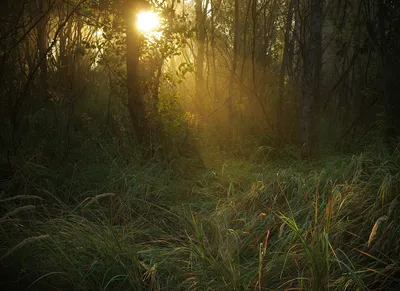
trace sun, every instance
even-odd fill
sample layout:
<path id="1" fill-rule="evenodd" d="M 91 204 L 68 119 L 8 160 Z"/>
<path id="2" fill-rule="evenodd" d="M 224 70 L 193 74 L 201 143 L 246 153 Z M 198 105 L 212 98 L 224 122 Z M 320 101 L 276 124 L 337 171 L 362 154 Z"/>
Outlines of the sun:
<path id="1" fill-rule="evenodd" d="M 160 19 L 156 13 L 149 11 L 144 11 L 137 14 L 137 20 L 136 25 L 138 30 L 143 33 L 149 33 L 153 32 L 159 28 L 160 24 Z"/>

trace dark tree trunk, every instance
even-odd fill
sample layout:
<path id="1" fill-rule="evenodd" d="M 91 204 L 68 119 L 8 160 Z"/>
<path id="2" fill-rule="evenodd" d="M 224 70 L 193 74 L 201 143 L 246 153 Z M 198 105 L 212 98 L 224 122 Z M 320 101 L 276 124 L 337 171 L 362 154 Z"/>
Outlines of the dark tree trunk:
<path id="1" fill-rule="evenodd" d="M 318 110 L 320 83 L 320 79 L 322 52 L 322 13 L 324 1 L 316 0 L 311 0 L 310 12 L 305 24 L 306 34 L 305 42 L 303 46 L 303 75 L 301 87 L 300 110 L 300 141 L 302 145 L 302 156 L 306 158 L 310 157 L 316 143 L 316 134 L 315 132 L 318 120 Z"/>
<path id="2" fill-rule="evenodd" d="M 396 45 L 392 44 L 396 42 L 397 37 L 390 38 L 389 33 L 390 27 L 388 25 L 395 26 L 396 20 L 390 17 L 388 13 L 390 9 L 395 9 L 394 7 L 390 8 L 387 5 L 384 0 L 378 0 L 378 16 L 379 52 L 381 59 L 382 81 L 382 97 L 384 112 L 384 135 L 386 143 L 390 148 L 393 144 L 393 141 L 400 136 L 400 132 L 399 128 L 400 124 L 398 114 L 400 108 L 398 99 L 394 96 L 398 94 L 399 82 L 394 78 L 396 70 L 399 65 L 398 64 L 396 53 Z"/>
<path id="3" fill-rule="evenodd" d="M 204 115 L 204 99 L 203 101 L 204 95 L 204 62 L 205 40 L 205 32 L 204 13 L 202 4 L 202 0 L 196 0 L 195 6 L 196 14 L 196 27 L 197 49 L 197 53 L 195 63 L 195 78 L 196 82 L 195 95 L 195 103 L 198 111 L 200 115 Z"/>
<path id="4" fill-rule="evenodd" d="M 141 95 L 139 73 L 140 40 L 138 30 L 134 27 L 132 19 L 135 15 L 131 12 L 136 10 L 135 1 L 125 0 L 125 12 L 124 16 L 125 18 L 126 40 L 126 67 L 127 79 L 128 101 L 128 108 L 132 124 L 134 128 L 139 143 L 143 143 L 146 132 L 146 116 L 144 100 Z"/>
<path id="5" fill-rule="evenodd" d="M 48 43 L 47 26 L 49 15 L 47 10 L 48 8 L 45 0 L 38 0 L 38 17 L 41 17 L 45 12 L 46 14 L 38 23 L 36 27 L 38 38 L 38 43 L 39 57 L 42 61 L 40 65 L 40 85 L 41 95 L 43 100 L 47 100 L 49 98 L 48 81 L 48 72 L 47 51 Z"/>
<path id="6" fill-rule="evenodd" d="M 284 47 L 281 65 L 280 71 L 279 82 L 279 94 L 277 103 L 276 114 L 276 120 L 277 132 L 279 137 L 283 142 L 284 138 L 284 129 L 285 123 L 283 103 L 284 104 L 285 80 L 289 60 L 290 32 L 292 27 L 293 9 L 293 0 L 288 0 L 288 10 L 287 14 L 285 31 L 284 42 Z"/>
<path id="7" fill-rule="evenodd" d="M 239 0 L 235 0 L 234 17 L 234 37 L 233 58 L 232 65 L 229 84 L 228 111 L 229 109 L 229 121 L 233 129 L 233 126 L 235 117 L 234 106 L 234 98 L 233 94 L 234 90 L 234 80 L 236 73 L 237 61 L 238 57 L 239 39 L 240 24 L 239 13 L 240 13 L 239 8 Z"/>
<path id="8" fill-rule="evenodd" d="M 70 67 L 71 63 L 70 62 L 69 49 L 68 45 L 69 41 L 67 40 L 72 36 L 70 35 L 72 28 L 72 15 L 64 25 L 66 26 L 61 29 L 60 36 L 59 42 L 60 40 L 59 51 L 59 68 L 58 77 L 61 87 L 66 91 L 69 86 L 69 81 Z M 70 8 L 68 4 L 65 4 L 66 15 L 70 15 Z M 60 17 L 60 25 L 63 20 Z"/>
<path id="9" fill-rule="evenodd" d="M 211 47 L 212 67 L 213 88 L 213 103 L 217 103 L 219 95 L 218 92 L 217 79 L 216 58 L 216 54 L 215 33 L 215 23 L 214 25 L 216 14 L 216 0 L 211 0 L 211 4 L 212 8 L 211 13 L 211 22 L 210 43 Z"/>
<path id="10" fill-rule="evenodd" d="M 247 63 L 247 44 L 248 46 L 247 40 L 248 42 L 247 36 L 249 21 L 250 10 L 252 7 L 252 2 L 253 1 L 249 0 L 247 4 L 246 15 L 245 15 L 243 31 L 243 43 L 242 60 L 239 78 L 241 79 L 239 81 L 242 87 L 245 84 L 245 67 Z M 243 103 L 242 98 L 243 92 L 242 88 L 239 91 L 239 103 Z"/>

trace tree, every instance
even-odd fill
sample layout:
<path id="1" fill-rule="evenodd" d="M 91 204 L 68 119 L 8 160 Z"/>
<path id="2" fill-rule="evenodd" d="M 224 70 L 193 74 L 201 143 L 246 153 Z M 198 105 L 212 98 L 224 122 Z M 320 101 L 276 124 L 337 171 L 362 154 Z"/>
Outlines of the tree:
<path id="1" fill-rule="evenodd" d="M 204 113 L 204 85 L 204 60 L 206 32 L 205 27 L 205 15 L 203 7 L 202 0 L 196 0 L 195 4 L 196 20 L 196 36 L 197 52 L 195 62 L 195 76 L 196 84 L 194 100 L 198 111 L 202 116 Z"/>
<path id="2" fill-rule="evenodd" d="M 305 24 L 306 37 L 303 48 L 303 71 L 300 101 L 300 141 L 302 145 L 302 156 L 306 158 L 310 156 L 316 141 L 315 125 L 318 121 L 318 110 L 317 106 L 320 96 L 320 77 L 322 61 L 322 14 L 324 1 L 316 0 L 311 0 L 310 5 L 306 11 Z"/>
<path id="3" fill-rule="evenodd" d="M 38 45 L 39 57 L 42 61 L 40 65 L 40 83 L 41 93 L 43 100 L 47 100 L 49 98 L 48 73 L 47 49 L 48 43 L 48 34 L 47 27 L 50 15 L 50 8 L 45 0 L 37 0 L 36 14 L 38 18 L 36 28 L 37 33 Z"/>
<path id="4" fill-rule="evenodd" d="M 126 35 L 126 66 L 128 97 L 128 108 L 130 115 L 132 124 L 135 130 L 139 142 L 143 142 L 146 132 L 146 114 L 144 101 L 140 91 L 139 68 L 140 44 L 139 35 L 137 30 L 133 24 L 134 13 L 138 8 L 137 2 L 130 0 L 125 0 L 124 15 Z"/>
<path id="5" fill-rule="evenodd" d="M 279 77 L 279 94 L 277 104 L 276 113 L 277 111 L 276 117 L 277 133 L 280 139 L 283 139 L 284 133 L 284 109 L 283 107 L 285 95 L 285 81 L 289 60 L 290 33 L 292 28 L 293 8 L 294 0 L 287 0 L 287 16 L 285 24 L 283 51 Z"/>
<path id="6" fill-rule="evenodd" d="M 239 0 L 235 0 L 234 11 L 234 16 L 233 29 L 234 33 L 233 44 L 233 57 L 231 70 L 229 80 L 228 106 L 229 114 L 229 121 L 232 127 L 234 125 L 235 119 L 234 96 L 234 80 L 236 75 L 237 65 L 239 54 L 240 21 L 239 16 L 240 8 L 239 4 Z M 234 129 L 233 127 L 230 129 Z"/>

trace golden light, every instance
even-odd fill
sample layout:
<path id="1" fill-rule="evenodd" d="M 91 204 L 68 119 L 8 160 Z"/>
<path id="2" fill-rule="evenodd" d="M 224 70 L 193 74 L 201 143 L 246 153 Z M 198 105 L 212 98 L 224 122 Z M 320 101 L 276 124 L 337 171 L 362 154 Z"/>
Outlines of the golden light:
<path id="1" fill-rule="evenodd" d="M 153 12 L 149 11 L 144 11 L 137 14 L 137 21 L 136 25 L 139 31 L 143 33 L 149 33 L 153 32 L 159 28 L 160 24 L 160 20 L 157 14 Z"/>
<path id="2" fill-rule="evenodd" d="M 101 37 L 103 34 L 103 30 L 102 29 L 98 29 L 95 33 L 96 38 L 97 37 Z"/>

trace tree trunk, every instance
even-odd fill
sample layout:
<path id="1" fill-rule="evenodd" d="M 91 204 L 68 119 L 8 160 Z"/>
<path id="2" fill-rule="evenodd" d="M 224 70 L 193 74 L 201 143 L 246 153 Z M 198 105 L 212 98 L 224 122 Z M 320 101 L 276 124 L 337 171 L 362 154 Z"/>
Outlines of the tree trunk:
<path id="1" fill-rule="evenodd" d="M 231 73 L 230 74 L 228 103 L 229 117 L 229 121 L 233 130 L 234 121 L 235 117 L 234 106 L 233 98 L 234 86 L 234 78 L 236 74 L 237 61 L 238 57 L 239 36 L 240 26 L 239 28 L 240 23 L 239 14 L 239 0 L 235 0 L 234 17 L 234 38 L 233 57 Z"/>
<path id="2" fill-rule="evenodd" d="M 256 73 L 256 67 L 255 69 L 256 61 L 256 46 L 257 18 L 257 10 L 256 12 L 257 1 L 253 0 L 251 6 L 252 14 L 251 12 L 252 20 L 252 43 L 251 48 L 252 50 L 251 55 L 252 75 L 252 81 L 253 89 L 256 95 L 258 94 L 257 90 Z M 256 98 L 259 99 L 259 98 L 260 97 Z"/>
<path id="3" fill-rule="evenodd" d="M 245 67 L 247 63 L 247 36 L 249 21 L 250 8 L 252 7 L 252 0 L 249 0 L 247 4 L 246 15 L 244 20 L 243 37 L 243 44 L 242 61 L 239 78 L 240 78 L 240 84 L 243 86 L 245 82 L 245 76 L 244 71 L 245 73 Z M 243 91 L 241 88 L 239 91 L 239 102 L 242 103 L 242 99 Z"/>
<path id="4" fill-rule="evenodd" d="M 288 0 L 288 9 L 286 23 L 284 41 L 284 47 L 281 65 L 280 71 L 279 82 L 279 94 L 277 103 L 276 114 L 276 122 L 277 132 L 279 137 L 283 142 L 284 138 L 284 130 L 285 122 L 283 105 L 284 103 L 285 81 L 289 58 L 289 52 L 290 32 L 292 27 L 293 9 L 293 4 L 294 0 Z"/>
<path id="5" fill-rule="evenodd" d="M 303 48 L 304 53 L 303 58 L 303 77 L 301 90 L 300 107 L 300 141 L 302 145 L 302 154 L 303 158 L 308 158 L 312 154 L 316 141 L 316 123 L 318 122 L 316 105 L 319 103 L 319 92 L 322 52 L 322 10 L 324 1 L 316 0 L 311 0 L 310 12 L 306 22 L 306 33 L 308 29 L 308 36 L 305 40 Z"/>
<path id="6" fill-rule="evenodd" d="M 47 52 L 48 40 L 47 29 L 47 25 L 49 18 L 49 13 L 47 10 L 48 8 L 45 0 L 38 0 L 38 17 L 41 17 L 46 12 L 46 16 L 37 23 L 36 29 L 38 37 L 38 41 L 39 59 L 43 60 L 40 65 L 40 85 L 41 95 L 43 100 L 47 100 L 49 98 L 48 81 L 48 71 Z"/>
<path id="7" fill-rule="evenodd" d="M 379 45 L 379 51 L 381 59 L 382 81 L 383 100 L 384 114 L 384 136 L 386 144 L 390 147 L 393 145 L 393 139 L 398 137 L 398 132 L 396 119 L 397 110 L 395 110 L 396 106 L 396 102 L 392 92 L 395 91 L 396 84 L 393 84 L 392 79 L 393 63 L 395 62 L 395 58 L 391 58 L 389 50 L 389 41 L 387 35 L 387 31 L 386 22 L 388 21 L 387 16 L 387 8 L 384 0 L 378 0 L 378 13 Z"/>
<path id="8" fill-rule="evenodd" d="M 211 8 L 212 6 L 211 15 L 211 22 L 210 43 L 211 47 L 212 67 L 213 88 L 213 103 L 217 103 L 219 95 L 218 92 L 217 80 L 216 59 L 216 54 L 215 33 L 215 23 L 214 25 L 216 14 L 216 0 L 211 0 Z"/>
<path id="9" fill-rule="evenodd" d="M 205 40 L 205 34 L 204 13 L 202 4 L 202 0 L 196 0 L 195 4 L 196 16 L 196 29 L 197 49 L 197 53 L 195 63 L 195 78 L 196 82 L 195 95 L 195 103 L 198 111 L 200 115 L 204 115 L 204 99 L 203 101 L 204 93 L 204 62 Z"/>
<path id="10" fill-rule="evenodd" d="M 132 124 L 134 128 L 139 143 L 143 143 L 146 132 L 146 116 L 144 100 L 141 95 L 139 75 L 139 64 L 140 48 L 139 33 L 132 23 L 135 15 L 131 12 L 136 10 L 135 2 L 130 0 L 125 0 L 125 11 L 124 15 L 126 34 L 126 69 L 127 79 L 128 101 L 128 108 Z"/>

